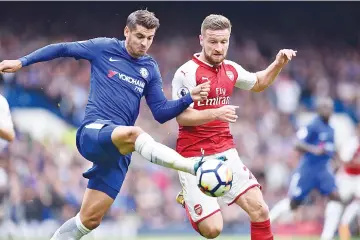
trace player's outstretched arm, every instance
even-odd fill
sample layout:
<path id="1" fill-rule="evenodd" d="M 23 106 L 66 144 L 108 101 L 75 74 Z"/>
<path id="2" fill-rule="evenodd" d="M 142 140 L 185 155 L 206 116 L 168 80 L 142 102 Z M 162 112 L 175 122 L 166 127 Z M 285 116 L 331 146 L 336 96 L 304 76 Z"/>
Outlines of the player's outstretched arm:
<path id="1" fill-rule="evenodd" d="M 65 57 L 73 57 L 77 59 L 86 59 L 90 61 L 94 58 L 101 49 L 102 44 L 110 40 L 103 38 L 90 39 L 92 40 L 73 42 L 67 42 L 59 43 L 48 45 L 33 52 L 27 55 L 16 60 L 5 60 L 0 63 L 0 73 L 6 73 L 15 72 L 24 67 L 38 62 L 42 62 L 52 60 L 56 58 Z"/>
<path id="2" fill-rule="evenodd" d="M 175 100 L 168 100 L 165 96 L 162 87 L 162 82 L 159 70 L 156 67 L 155 75 L 149 83 L 145 95 L 146 100 L 149 107 L 154 117 L 158 122 L 162 124 L 176 117 L 180 114 L 186 109 L 195 101 L 199 101 L 206 100 L 210 90 L 210 86 L 209 82 L 204 83 L 199 85 L 190 92 L 183 97 L 179 99 Z"/>
<path id="3" fill-rule="evenodd" d="M 238 117 L 236 113 L 236 108 L 237 110 L 238 106 L 229 105 L 225 105 L 225 106 L 218 108 L 213 109 L 197 110 L 190 107 L 188 108 L 178 116 L 176 118 L 177 122 L 182 126 L 197 126 L 205 124 L 211 122 L 215 120 L 219 120 L 232 123 L 236 122 L 236 121 Z"/>
<path id="4" fill-rule="evenodd" d="M 296 56 L 297 51 L 295 51 L 291 49 L 284 49 L 280 50 L 276 57 L 275 61 L 269 65 L 266 69 L 262 71 L 256 72 L 257 77 L 257 81 L 253 87 L 252 87 L 251 91 L 256 92 L 260 92 L 264 90 L 271 85 L 281 71 L 284 66 L 295 56 Z"/>

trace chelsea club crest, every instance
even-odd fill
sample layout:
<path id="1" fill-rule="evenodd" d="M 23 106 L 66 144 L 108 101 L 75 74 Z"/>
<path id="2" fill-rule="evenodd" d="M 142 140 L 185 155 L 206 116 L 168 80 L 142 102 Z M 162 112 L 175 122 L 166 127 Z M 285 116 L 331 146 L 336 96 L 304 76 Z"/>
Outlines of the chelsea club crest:
<path id="1" fill-rule="evenodd" d="M 141 68 L 140 71 L 140 73 L 143 78 L 147 78 L 149 74 L 148 70 L 145 68 Z"/>

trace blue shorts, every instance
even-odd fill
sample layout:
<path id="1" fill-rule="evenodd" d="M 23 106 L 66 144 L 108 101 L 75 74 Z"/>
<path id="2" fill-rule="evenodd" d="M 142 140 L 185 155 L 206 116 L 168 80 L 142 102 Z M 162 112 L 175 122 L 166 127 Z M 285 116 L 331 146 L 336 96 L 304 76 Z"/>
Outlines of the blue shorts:
<path id="1" fill-rule="evenodd" d="M 290 184 L 289 191 L 289 195 L 291 199 L 301 203 L 308 195 L 311 191 L 315 189 L 319 191 L 321 195 L 326 196 L 337 190 L 335 178 L 334 174 L 327 169 L 317 170 L 319 169 L 313 170 L 297 169 L 293 175 Z"/>
<path id="2" fill-rule="evenodd" d="M 105 193 L 114 199 L 115 199 L 121 188 L 130 164 L 131 154 L 123 155 L 119 152 L 117 148 L 112 142 L 111 135 L 114 129 L 118 126 L 109 120 L 97 120 L 97 121 L 82 125 L 77 131 L 76 140 L 77 147 L 82 156 L 93 163 L 93 166 L 82 175 L 89 180 L 87 188 L 98 190 Z"/>

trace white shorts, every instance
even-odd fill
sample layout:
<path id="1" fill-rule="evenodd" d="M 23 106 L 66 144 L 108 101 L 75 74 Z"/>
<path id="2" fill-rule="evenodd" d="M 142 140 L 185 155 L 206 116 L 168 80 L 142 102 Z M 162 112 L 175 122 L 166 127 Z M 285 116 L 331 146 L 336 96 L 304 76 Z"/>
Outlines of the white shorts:
<path id="1" fill-rule="evenodd" d="M 336 182 L 338 189 L 339 194 L 342 200 L 342 201 L 347 202 L 345 201 L 350 201 L 352 197 L 360 198 L 360 175 L 352 175 L 345 172 L 341 170 L 337 173 L 336 178 Z"/>
<path id="2" fill-rule="evenodd" d="M 220 211 L 220 206 L 218 200 L 222 201 L 229 205 L 233 204 L 236 200 L 248 190 L 254 187 L 261 187 L 257 180 L 241 161 L 236 149 L 230 149 L 226 151 L 218 154 L 204 157 L 204 159 L 225 156 L 228 160 L 224 161 L 226 165 L 231 167 L 233 174 L 233 181 L 231 190 L 223 196 L 218 198 L 208 196 L 201 192 L 197 186 L 196 176 L 183 172 L 179 172 L 180 182 L 183 188 L 185 204 L 194 223 L 198 223 L 219 211 Z"/>

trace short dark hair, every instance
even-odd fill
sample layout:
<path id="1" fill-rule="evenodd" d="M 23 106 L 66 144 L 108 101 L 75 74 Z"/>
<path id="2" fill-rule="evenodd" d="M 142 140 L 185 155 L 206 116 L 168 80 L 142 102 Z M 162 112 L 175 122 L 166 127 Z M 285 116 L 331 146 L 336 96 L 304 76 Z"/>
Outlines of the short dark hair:
<path id="1" fill-rule="evenodd" d="M 230 20 L 224 16 L 215 14 L 211 14 L 204 19 L 202 24 L 201 27 L 201 32 L 203 35 L 205 31 L 208 30 L 220 30 L 229 29 L 231 33 L 231 28 L 232 26 Z"/>
<path id="2" fill-rule="evenodd" d="M 139 25 L 144 27 L 148 29 L 155 29 L 157 30 L 160 26 L 159 20 L 155 15 L 154 13 L 147 10 L 138 10 L 134 12 L 133 12 L 128 16 L 126 24 L 127 27 L 132 30 L 136 28 L 136 25 Z"/>

